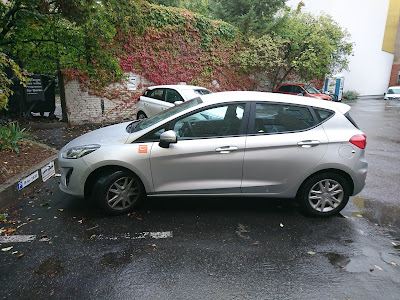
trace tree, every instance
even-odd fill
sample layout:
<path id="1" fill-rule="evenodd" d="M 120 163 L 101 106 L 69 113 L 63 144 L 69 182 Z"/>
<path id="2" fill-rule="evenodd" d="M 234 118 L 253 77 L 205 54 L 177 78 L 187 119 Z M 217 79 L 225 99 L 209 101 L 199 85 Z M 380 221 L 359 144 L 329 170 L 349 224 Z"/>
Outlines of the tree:
<path id="1" fill-rule="evenodd" d="M 254 37 L 250 37 L 246 46 L 239 54 L 239 63 L 241 68 L 246 71 L 252 70 L 251 72 L 256 78 L 257 83 L 257 74 L 260 75 L 265 74 L 270 75 L 278 73 L 280 69 L 285 66 L 284 54 L 286 51 L 289 43 L 278 37 L 272 37 L 269 35 L 264 35 L 259 38 Z"/>
<path id="2" fill-rule="evenodd" d="M 285 66 L 275 73 L 274 82 L 278 85 L 293 71 L 299 76 L 305 80 L 310 80 L 314 78 L 321 78 L 326 74 L 330 74 L 338 72 L 348 67 L 348 56 L 352 55 L 353 44 L 350 41 L 350 36 L 348 32 L 340 27 L 329 15 L 323 14 L 319 16 L 314 16 L 308 13 L 302 13 L 298 11 L 291 11 L 288 16 L 276 30 L 276 36 L 288 41 L 289 45 L 286 50 L 285 55 Z"/>
<path id="3" fill-rule="evenodd" d="M 249 40 L 249 48 L 243 52 L 241 61 L 242 65 L 265 73 L 270 81 L 273 88 L 280 84 L 291 75 L 299 77 L 306 81 L 323 77 L 327 74 L 339 72 L 348 67 L 348 56 L 352 55 L 353 44 L 349 41 L 350 35 L 337 24 L 330 16 L 326 15 L 314 16 L 308 13 L 301 13 L 299 9 L 295 11 L 290 11 L 283 13 L 276 19 L 272 28 L 274 29 L 271 35 Z"/>
<path id="4" fill-rule="evenodd" d="M 65 100 L 63 93 L 63 78 L 62 69 L 69 68 L 80 70 L 103 82 L 116 80 L 123 75 L 117 60 L 112 54 L 106 51 L 107 45 L 111 43 L 116 32 L 115 23 L 117 17 L 111 8 L 118 7 L 116 0 L 105 0 L 101 1 L 89 0 L 12 0 L 5 2 L 0 2 L 0 50 L 11 55 L 24 63 L 24 67 L 30 72 L 58 75 L 61 93 L 61 103 L 63 107 L 63 119 L 66 119 Z M 108 74 L 108 77 L 100 75 Z"/>
<path id="5" fill-rule="evenodd" d="M 274 16 L 278 10 L 284 7 L 287 0 L 210 0 L 209 5 L 211 12 L 213 18 L 221 19 L 236 26 L 245 34 L 250 34 L 259 36 L 268 32 L 269 27 L 271 22 L 274 18 Z"/>
<path id="6" fill-rule="evenodd" d="M 209 17 L 210 15 L 209 2 L 211 1 L 207 0 L 148 0 L 147 2 L 159 5 L 169 6 L 187 9 L 188 10 L 194 13 L 200 14 L 204 16 Z"/>
<path id="7" fill-rule="evenodd" d="M 9 87 L 16 81 L 23 85 L 24 85 L 27 79 L 24 75 L 20 67 L 11 58 L 7 57 L 4 53 L 0 52 L 0 110 L 7 108 L 8 98 L 14 93 Z"/>

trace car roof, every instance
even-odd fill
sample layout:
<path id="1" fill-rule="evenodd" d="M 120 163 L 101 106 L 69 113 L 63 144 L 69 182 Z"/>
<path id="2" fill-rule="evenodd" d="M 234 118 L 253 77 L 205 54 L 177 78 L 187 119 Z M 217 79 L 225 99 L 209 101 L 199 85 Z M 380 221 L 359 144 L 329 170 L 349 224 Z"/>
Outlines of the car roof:
<path id="1" fill-rule="evenodd" d="M 265 101 L 279 103 L 297 104 L 322 108 L 334 110 L 337 110 L 343 114 L 350 110 L 350 106 L 346 104 L 335 102 L 318 99 L 307 97 L 301 97 L 297 96 L 278 93 L 263 92 L 253 91 L 231 91 L 227 92 L 220 92 L 204 95 L 199 96 L 205 104 L 219 103 L 223 102 L 250 101 Z"/>
<path id="2" fill-rule="evenodd" d="M 188 85 L 160 85 L 156 86 L 152 86 L 148 87 L 148 89 L 165 88 L 170 88 L 178 90 L 184 90 L 199 89 L 203 89 L 207 90 L 206 88 L 198 86 Z"/>

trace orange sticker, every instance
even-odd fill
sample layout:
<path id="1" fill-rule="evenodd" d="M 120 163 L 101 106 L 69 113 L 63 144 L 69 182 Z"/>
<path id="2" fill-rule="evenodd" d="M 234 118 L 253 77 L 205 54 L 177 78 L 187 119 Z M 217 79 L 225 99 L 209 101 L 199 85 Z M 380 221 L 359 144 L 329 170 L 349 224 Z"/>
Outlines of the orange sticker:
<path id="1" fill-rule="evenodd" d="M 147 153 L 147 148 L 148 150 L 147 146 L 148 145 L 139 145 L 138 153 Z"/>

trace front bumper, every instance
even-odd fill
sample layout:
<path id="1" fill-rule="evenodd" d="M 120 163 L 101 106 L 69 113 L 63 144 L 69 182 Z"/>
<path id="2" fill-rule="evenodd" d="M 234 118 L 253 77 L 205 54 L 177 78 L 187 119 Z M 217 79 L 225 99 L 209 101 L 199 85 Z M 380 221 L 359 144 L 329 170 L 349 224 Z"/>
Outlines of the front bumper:
<path id="1" fill-rule="evenodd" d="M 84 196 L 84 191 L 85 183 L 87 178 L 91 172 L 91 169 L 83 157 L 76 159 L 66 159 L 61 157 L 61 151 L 58 158 L 61 176 L 61 179 L 59 187 L 65 193 L 77 196 Z"/>

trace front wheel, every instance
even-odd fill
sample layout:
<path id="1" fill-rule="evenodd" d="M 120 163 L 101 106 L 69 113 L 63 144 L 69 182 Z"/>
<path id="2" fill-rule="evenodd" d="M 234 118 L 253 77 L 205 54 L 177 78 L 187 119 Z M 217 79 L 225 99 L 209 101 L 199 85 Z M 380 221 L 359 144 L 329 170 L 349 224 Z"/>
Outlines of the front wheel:
<path id="1" fill-rule="evenodd" d="M 322 173 L 311 177 L 303 185 L 298 196 L 302 210 L 309 216 L 326 217 L 334 215 L 340 212 L 346 205 L 349 199 L 350 193 L 350 186 L 346 179 L 340 175 L 335 173 Z"/>
<path id="2" fill-rule="evenodd" d="M 124 170 L 119 170 L 114 172 L 104 175 L 99 178 L 94 186 L 94 200 L 104 209 L 111 214 L 121 214 L 131 210 L 138 205 L 145 195 L 145 190 L 139 178 L 132 173 Z"/>

